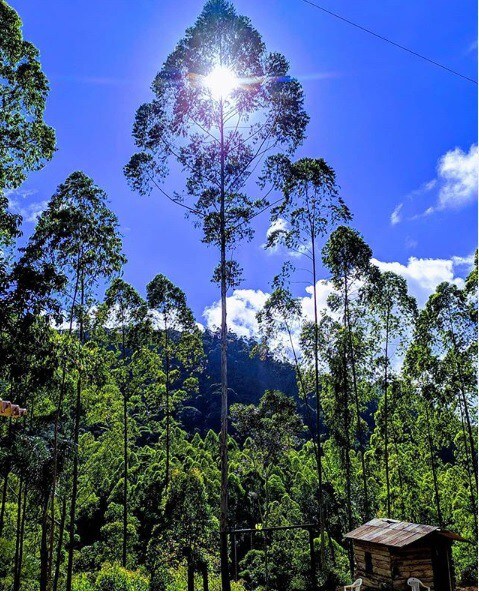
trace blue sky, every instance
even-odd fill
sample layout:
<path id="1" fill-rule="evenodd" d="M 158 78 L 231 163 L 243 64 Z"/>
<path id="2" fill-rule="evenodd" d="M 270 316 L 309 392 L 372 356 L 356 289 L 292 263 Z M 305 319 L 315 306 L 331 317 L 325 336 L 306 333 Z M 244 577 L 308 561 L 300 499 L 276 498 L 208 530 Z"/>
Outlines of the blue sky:
<path id="1" fill-rule="evenodd" d="M 477 86 L 409 55 L 339 21 L 298 0 L 236 0 L 237 11 L 250 17 L 270 50 L 281 51 L 290 61 L 292 74 L 303 82 L 310 119 L 308 138 L 297 154 L 325 158 L 336 170 L 343 197 L 354 214 L 353 223 L 373 249 L 375 259 L 407 277 L 413 292 L 422 300 L 437 280 L 452 279 L 468 273 L 465 261 L 477 244 L 477 148 Z M 57 130 L 58 150 L 53 160 L 41 171 L 30 176 L 20 191 L 10 197 L 14 208 L 25 213 L 24 236 L 32 232 L 34 216 L 68 174 L 81 168 L 106 190 L 120 221 L 128 263 L 123 276 L 141 292 L 156 273 L 164 273 L 184 289 L 197 318 L 204 322 L 203 311 L 210 306 L 206 319 L 214 319 L 219 291 L 209 280 L 217 255 L 200 242 L 200 236 L 180 210 L 156 193 L 143 198 L 129 190 L 121 169 L 134 151 L 131 130 L 136 108 L 151 97 L 149 85 L 187 26 L 192 26 L 204 3 L 200 0 L 172 0 L 40 0 L 10 0 L 24 21 L 24 35 L 40 49 L 42 64 L 51 84 L 45 120 Z M 324 6 L 475 79 L 477 72 L 477 7 L 474 0 L 455 2 L 440 0 L 362 0 L 323 0 Z M 252 242 L 241 247 L 237 255 L 245 269 L 243 286 L 232 298 L 231 319 L 234 324 L 236 305 L 238 326 L 246 325 L 280 267 L 284 253 L 268 254 L 262 248 L 269 221 L 266 213 L 255 221 L 256 236 Z M 297 284 L 297 295 L 308 297 L 304 284 Z"/>

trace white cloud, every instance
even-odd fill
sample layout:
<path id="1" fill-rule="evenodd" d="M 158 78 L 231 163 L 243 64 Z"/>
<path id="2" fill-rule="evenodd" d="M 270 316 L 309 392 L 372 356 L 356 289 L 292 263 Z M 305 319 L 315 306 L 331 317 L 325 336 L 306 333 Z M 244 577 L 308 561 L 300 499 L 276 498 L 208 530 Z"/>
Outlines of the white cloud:
<path id="1" fill-rule="evenodd" d="M 390 217 L 390 219 L 391 225 L 395 225 L 399 223 L 402 220 L 401 211 L 403 207 L 403 203 L 399 203 L 395 208 Z"/>
<path id="2" fill-rule="evenodd" d="M 256 319 L 256 315 L 263 307 L 269 295 L 261 290 L 243 289 L 236 289 L 231 296 L 227 297 L 227 304 L 228 326 L 229 330 L 241 337 L 245 337 L 249 338 L 254 337 L 258 334 L 258 324 Z M 220 301 L 216 301 L 210 306 L 205 308 L 203 314 L 208 328 L 213 330 L 221 326 L 221 308 Z"/>
<path id="3" fill-rule="evenodd" d="M 31 223 L 35 223 L 40 215 L 46 208 L 48 204 L 48 200 L 36 201 L 38 202 L 25 203 L 29 198 L 37 193 L 35 190 L 17 190 L 6 192 L 9 203 L 9 207 L 12 211 L 21 215 L 24 221 Z"/>
<path id="4" fill-rule="evenodd" d="M 436 189 L 436 201 L 421 213 L 410 216 L 408 219 L 415 219 L 430 215 L 438 211 L 451 210 L 457 210 L 477 201 L 478 193 L 478 172 L 479 160 L 478 145 L 472 144 L 467 152 L 457 147 L 440 157 L 437 164 L 437 177 L 425 183 L 418 189 L 411 192 L 408 196 L 408 201 L 413 201 L 419 196 L 424 196 Z M 406 201 L 397 205 L 391 215 L 390 220 L 392 225 L 396 225 L 404 219 L 403 210 Z"/>
<path id="5" fill-rule="evenodd" d="M 468 153 L 464 152 L 457 147 L 453 150 L 448 152 L 440 159 L 438 167 L 438 173 L 441 183 L 438 200 L 436 207 L 438 210 L 459 208 L 472 202 L 477 200 L 478 190 L 478 145 L 472 145 Z"/>
<path id="6" fill-rule="evenodd" d="M 445 281 L 453 283 L 461 287 L 465 284 L 463 277 L 467 274 L 473 263 L 473 255 L 465 257 L 451 257 L 451 259 L 439 259 L 410 257 L 406 265 L 398 262 L 385 262 L 375 259 L 371 261 L 383 271 L 392 271 L 405 278 L 408 284 L 410 293 L 416 298 L 420 307 L 424 306 L 427 299 L 435 290 L 438 284 Z M 269 295 L 261 290 L 245 289 L 236 289 L 227 299 L 228 329 L 241 337 L 253 338 L 258 337 L 259 328 L 256 315 L 263 307 Z M 206 327 L 212 330 L 217 329 L 221 323 L 221 311 L 220 302 L 216 301 L 210 306 L 205 308 L 203 315 Z M 312 321 L 314 317 L 313 285 L 305 287 L 305 293 L 300 299 L 303 317 Z M 327 280 L 318 280 L 317 285 L 317 302 L 319 311 L 326 309 L 328 296 L 334 291 L 331 282 Z M 293 327 L 293 338 L 297 345 L 300 325 Z M 285 342 L 290 340 L 287 334 L 278 336 L 279 340 Z"/>
<path id="7" fill-rule="evenodd" d="M 289 256 L 294 258 L 298 258 L 310 252 L 311 246 L 311 242 L 305 245 L 301 245 L 298 249 L 293 249 L 287 250 L 282 244 L 278 243 L 271 247 L 267 247 L 265 243 L 260 246 L 265 249 L 268 254 L 272 254 L 280 252 L 281 250 Z M 266 240 L 270 237 L 272 233 L 279 230 L 282 231 L 288 231 L 290 227 L 287 221 L 283 218 L 278 218 L 270 225 L 266 232 Z"/>
<path id="8" fill-rule="evenodd" d="M 453 264 L 453 265 L 458 267 L 463 266 L 467 267 L 467 271 L 469 272 L 472 268 L 474 264 L 474 253 L 473 253 L 465 257 L 455 256 L 451 257 Z"/>
<path id="9" fill-rule="evenodd" d="M 470 43 L 465 52 L 467 54 L 472 53 L 477 54 L 478 44 L 478 40 L 476 39 Z"/>
<path id="10" fill-rule="evenodd" d="M 430 294 L 434 292 L 437 285 L 445 281 L 456 284 L 460 287 L 464 286 L 464 281 L 462 277 L 456 273 L 456 268 L 461 266 L 470 268 L 473 261 L 473 257 L 453 257 L 450 259 L 437 259 L 427 258 L 421 259 L 414 257 L 410 257 L 406 265 L 396 262 L 384 262 L 374 259 L 371 261 L 383 271 L 391 271 L 405 278 L 407 282 L 410 293 L 416 298 L 420 307 L 424 306 Z"/>
<path id="11" fill-rule="evenodd" d="M 244 289 L 236 289 L 227 299 L 227 317 L 229 330 L 241 337 L 257 337 L 259 328 L 256 315 L 263 307 L 270 294 L 260 290 Z M 220 301 L 216 301 L 210 306 L 205 308 L 203 314 L 208 328 L 213 330 L 219 328 L 221 321 L 221 310 Z M 331 282 L 320 279 L 317 283 L 317 295 L 318 311 L 327 308 L 327 298 L 334 291 Z M 304 318 L 312 321 L 314 314 L 313 285 L 305 287 L 306 296 L 300 297 L 301 306 Z"/>
<path id="12" fill-rule="evenodd" d="M 288 224 L 286 220 L 282 218 L 279 218 L 272 222 L 266 232 L 266 239 L 269 239 L 272 233 L 279 230 L 284 231 L 288 230 Z M 277 244 L 272 247 L 267 248 L 265 242 L 262 246 L 262 248 L 265 248 L 267 253 L 271 254 L 276 253 L 279 249 L 281 245 Z"/>
<path id="13" fill-rule="evenodd" d="M 317 301 L 318 313 L 327 308 L 327 299 L 334 291 L 334 289 L 331 282 L 327 280 L 319 280 L 316 284 Z M 306 287 L 305 291 L 310 295 L 301 298 L 301 305 L 303 313 L 306 319 L 310 320 L 314 320 L 314 306 L 313 285 Z"/>
<path id="14" fill-rule="evenodd" d="M 408 249 L 415 249 L 418 245 L 418 241 L 415 239 L 408 236 L 407 236 L 405 240 L 405 247 Z"/>

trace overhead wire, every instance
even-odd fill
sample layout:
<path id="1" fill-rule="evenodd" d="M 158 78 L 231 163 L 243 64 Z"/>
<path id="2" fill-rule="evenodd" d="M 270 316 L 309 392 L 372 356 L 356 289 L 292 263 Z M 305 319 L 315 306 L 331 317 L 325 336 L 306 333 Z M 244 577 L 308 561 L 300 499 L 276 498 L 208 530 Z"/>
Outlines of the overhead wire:
<path id="1" fill-rule="evenodd" d="M 451 68 L 420 53 L 413 50 L 390 39 L 341 15 L 330 10 L 310 0 L 299 0 L 304 3 L 314 7 L 329 15 L 342 21 L 373 36 L 398 48 L 411 54 L 452 74 L 475 84 L 478 84 L 477 80 L 469 77 Z"/>

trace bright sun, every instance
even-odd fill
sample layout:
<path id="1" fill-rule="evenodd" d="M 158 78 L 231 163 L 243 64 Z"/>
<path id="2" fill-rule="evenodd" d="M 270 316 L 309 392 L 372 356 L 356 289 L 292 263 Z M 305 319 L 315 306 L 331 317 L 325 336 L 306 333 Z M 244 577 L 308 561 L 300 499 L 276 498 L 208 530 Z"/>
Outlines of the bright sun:
<path id="1" fill-rule="evenodd" d="M 224 66 L 216 66 L 204 79 L 204 84 L 210 91 L 213 97 L 218 100 L 228 96 L 238 85 L 238 80 L 232 71 L 228 68 Z"/>

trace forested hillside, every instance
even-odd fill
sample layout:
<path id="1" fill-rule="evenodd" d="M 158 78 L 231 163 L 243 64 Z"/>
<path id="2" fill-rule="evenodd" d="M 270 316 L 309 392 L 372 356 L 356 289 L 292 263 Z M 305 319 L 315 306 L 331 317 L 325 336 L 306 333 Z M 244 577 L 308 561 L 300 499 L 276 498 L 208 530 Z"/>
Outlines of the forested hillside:
<path id="1" fill-rule="evenodd" d="M 73 171 L 59 184 L 29 234 L 21 240 L 22 218 L 11 210 L 6 195 L 55 156 L 55 132 L 42 120 L 49 88 L 35 47 L 23 39 L 20 18 L 4 0 L 0 0 L 0 307 L 0 398 L 27 409 L 24 417 L 13 417 L 7 404 L 0 415 L 0 590 L 176 590 L 191 589 L 284 590 L 337 589 L 352 580 L 353 556 L 343 534 L 376 516 L 448 528 L 468 540 L 453 547 L 458 586 L 473 586 L 477 581 L 477 258 L 466 279 L 438 285 L 420 309 L 403 276 L 377 268 L 367 239 L 351 226 L 352 214 L 341 196 L 334 169 L 321 158 L 291 159 L 304 137 L 307 122 L 301 85 L 290 76 L 284 56 L 267 52 L 259 33 L 225 0 L 209 0 L 199 18 L 166 61 L 152 85 L 153 100 L 139 107 L 133 130 L 137 150 L 123 171 L 133 189 L 142 195 L 162 186 L 171 158 L 182 166 L 184 191 L 168 197 L 194 217 L 204 242 L 219 254 L 213 278 L 219 289 L 222 317 L 218 331 L 200 330 L 184 291 L 158 269 L 147 285 L 132 286 L 122 278 L 127 263 L 117 217 L 107 193 L 84 171 Z M 272 217 L 266 248 L 278 248 L 286 259 L 259 314 L 257 339 L 240 339 L 227 330 L 228 293 L 241 281 L 241 269 L 229 253 L 253 236 L 252 219 L 265 212 Z M 292 289 L 301 264 L 311 276 L 312 310 L 306 310 Z M 256 186 L 276 196 L 251 198 L 245 187 L 266 147 L 276 153 L 268 154 Z M 225 98 L 211 81 L 198 86 L 197 77 L 208 78 L 213 65 L 233 88 Z M 242 78 L 239 84 L 210 55 L 216 46 Z M 318 306 L 321 282 L 327 282 L 331 292 L 324 310 Z"/>
<path id="2" fill-rule="evenodd" d="M 263 358 L 255 351 L 256 341 L 236 337 L 234 333 L 230 333 L 228 346 L 229 384 L 231 390 L 230 403 L 257 404 L 265 390 L 281 390 L 293 397 L 299 402 L 294 366 L 288 362 L 279 360 L 271 355 Z M 219 335 L 206 329 L 203 335 L 204 361 L 202 370 L 198 378 L 198 392 L 184 402 L 181 413 L 181 420 L 185 428 L 189 432 L 199 431 L 203 435 L 210 429 L 216 430 L 220 419 L 218 386 L 220 382 L 220 346 Z"/>

